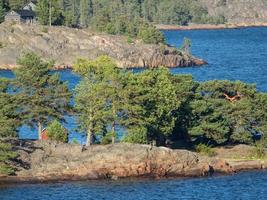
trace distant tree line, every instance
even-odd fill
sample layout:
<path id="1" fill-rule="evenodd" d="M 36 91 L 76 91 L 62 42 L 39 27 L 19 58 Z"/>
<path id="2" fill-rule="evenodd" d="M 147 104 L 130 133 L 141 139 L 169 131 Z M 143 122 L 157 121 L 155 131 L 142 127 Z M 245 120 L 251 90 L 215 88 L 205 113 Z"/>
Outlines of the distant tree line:
<path id="1" fill-rule="evenodd" d="M 165 24 L 186 25 L 191 22 L 196 23 L 212 23 L 217 24 L 226 22 L 223 16 L 210 17 L 208 13 L 207 9 L 194 0 L 126 0 L 124 1 L 118 0 L 42 0 L 37 0 L 37 14 L 39 22 L 44 25 L 50 24 L 50 22 L 54 25 L 63 25 L 73 27 L 92 27 L 97 30 L 107 32 L 113 34 L 124 34 L 136 37 L 141 31 L 144 35 L 144 28 L 146 32 L 156 31 L 148 24 Z M 22 7 L 28 0 L 0 0 L 0 22 L 1 20 L 1 12 L 11 9 L 17 9 Z"/>

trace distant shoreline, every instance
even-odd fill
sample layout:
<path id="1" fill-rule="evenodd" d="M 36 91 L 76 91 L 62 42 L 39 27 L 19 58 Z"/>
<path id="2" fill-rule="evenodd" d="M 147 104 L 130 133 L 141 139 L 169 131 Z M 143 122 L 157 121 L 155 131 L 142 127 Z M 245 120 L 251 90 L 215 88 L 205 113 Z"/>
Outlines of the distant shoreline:
<path id="1" fill-rule="evenodd" d="M 230 29 L 237 29 L 241 28 L 260 27 L 267 27 L 267 22 L 265 23 L 246 24 L 243 23 L 239 24 L 221 24 L 217 25 L 211 24 L 191 24 L 187 26 L 171 25 L 166 25 L 162 24 L 156 25 L 157 29 L 162 30 L 176 31 L 177 30 L 211 30 Z"/>

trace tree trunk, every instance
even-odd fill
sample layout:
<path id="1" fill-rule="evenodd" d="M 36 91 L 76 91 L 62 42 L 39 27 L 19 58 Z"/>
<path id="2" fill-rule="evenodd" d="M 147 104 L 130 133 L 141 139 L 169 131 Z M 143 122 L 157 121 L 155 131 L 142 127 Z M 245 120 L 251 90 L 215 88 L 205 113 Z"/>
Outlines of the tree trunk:
<path id="1" fill-rule="evenodd" d="M 50 0 L 49 3 L 49 26 L 52 26 L 52 0 Z"/>
<path id="2" fill-rule="evenodd" d="M 115 122 L 113 122 L 112 127 L 112 144 L 115 144 Z"/>
<path id="3" fill-rule="evenodd" d="M 89 128 L 87 132 L 87 135 L 86 146 L 89 146 L 93 144 L 93 139 L 92 141 L 93 135 L 92 130 Z"/>
<path id="4" fill-rule="evenodd" d="M 41 140 L 42 129 L 42 125 L 41 122 L 38 122 L 38 139 Z"/>

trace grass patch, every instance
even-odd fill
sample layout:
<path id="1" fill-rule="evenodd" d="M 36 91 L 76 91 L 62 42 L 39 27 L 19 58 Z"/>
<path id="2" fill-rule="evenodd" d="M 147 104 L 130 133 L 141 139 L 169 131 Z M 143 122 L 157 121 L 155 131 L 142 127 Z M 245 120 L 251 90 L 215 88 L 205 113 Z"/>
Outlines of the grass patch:
<path id="1" fill-rule="evenodd" d="M 196 152 L 201 153 L 199 154 L 205 155 L 211 157 L 216 156 L 216 152 L 215 151 L 211 146 L 203 144 L 198 144 L 195 148 Z"/>

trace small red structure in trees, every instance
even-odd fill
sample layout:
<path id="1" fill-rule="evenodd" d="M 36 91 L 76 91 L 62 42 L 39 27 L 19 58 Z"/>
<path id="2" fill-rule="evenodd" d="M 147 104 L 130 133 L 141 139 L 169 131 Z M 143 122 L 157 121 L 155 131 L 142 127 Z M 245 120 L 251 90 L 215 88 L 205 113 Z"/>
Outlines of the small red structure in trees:
<path id="1" fill-rule="evenodd" d="M 48 140 L 49 138 L 48 137 L 47 130 L 48 129 L 44 128 L 41 133 L 41 140 Z"/>

